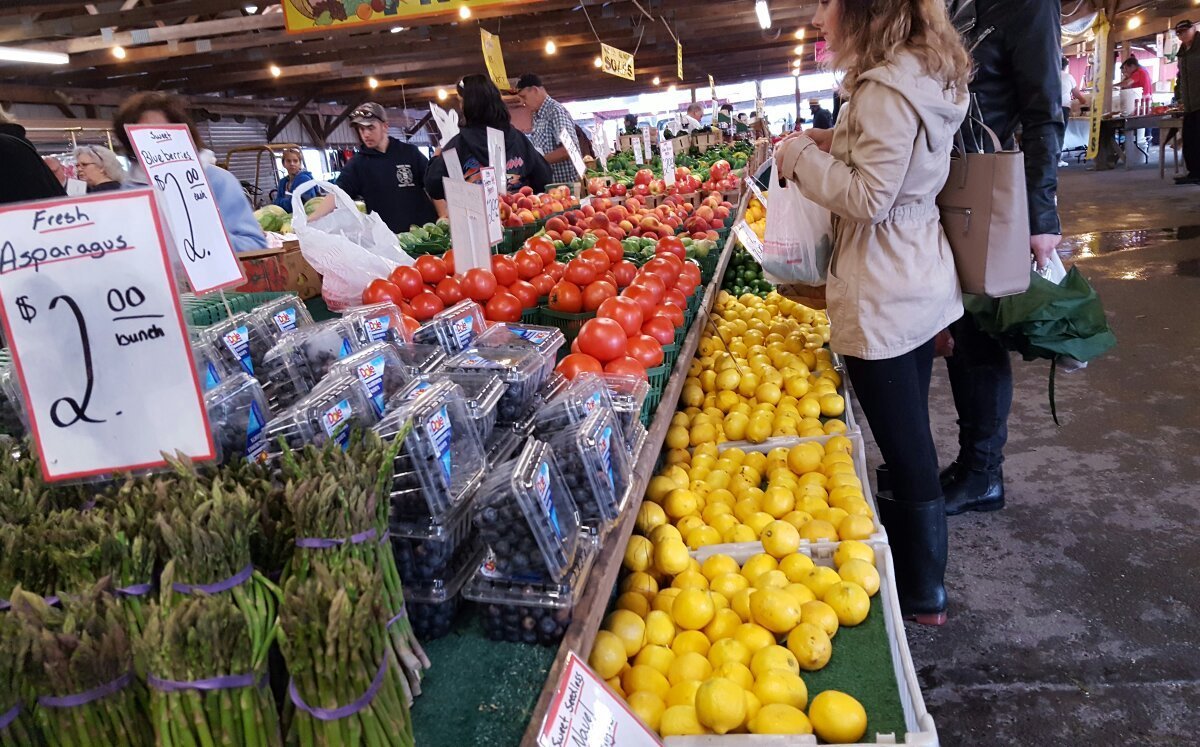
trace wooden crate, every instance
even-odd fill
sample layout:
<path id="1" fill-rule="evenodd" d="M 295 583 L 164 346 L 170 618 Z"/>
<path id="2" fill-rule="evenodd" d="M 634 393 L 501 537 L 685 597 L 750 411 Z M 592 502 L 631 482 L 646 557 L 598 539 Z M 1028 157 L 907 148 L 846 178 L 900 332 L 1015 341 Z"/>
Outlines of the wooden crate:
<path id="1" fill-rule="evenodd" d="M 691 134 L 691 144 L 697 148 L 702 153 L 712 148 L 718 147 L 723 142 L 720 133 L 716 132 L 700 132 Z"/>
<path id="2" fill-rule="evenodd" d="M 237 258 L 247 278 L 247 282 L 237 288 L 240 292 L 291 291 L 306 300 L 321 295 L 322 278 L 303 256 L 298 240 L 286 241 L 282 248 L 238 253 Z"/>

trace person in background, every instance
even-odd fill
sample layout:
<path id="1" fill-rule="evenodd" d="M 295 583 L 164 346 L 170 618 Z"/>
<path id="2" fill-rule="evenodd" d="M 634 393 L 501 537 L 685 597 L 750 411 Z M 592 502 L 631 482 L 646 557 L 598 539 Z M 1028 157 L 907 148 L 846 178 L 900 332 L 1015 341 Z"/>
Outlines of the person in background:
<path id="1" fill-rule="evenodd" d="M 854 103 L 834 129 L 815 129 L 789 136 L 774 148 L 778 175 L 795 183 L 804 197 L 832 211 L 833 252 L 826 289 L 833 351 L 844 356 L 849 377 L 884 460 L 877 499 L 879 515 L 891 539 L 901 614 L 922 624 L 939 625 L 946 623 L 947 595 L 943 584 L 948 552 L 946 519 L 929 416 L 928 396 L 936 335 L 964 312 L 954 258 L 941 224 L 936 199 L 948 176 L 954 136 L 967 113 L 970 59 L 939 0 L 822 0 L 812 21 L 832 52 L 832 67 L 845 73 L 841 85 Z"/>
<path id="2" fill-rule="evenodd" d="M 749 134 L 750 130 L 750 126 L 747 120 L 747 116 L 745 112 L 738 113 L 735 122 L 735 134 L 740 135 Z"/>
<path id="3" fill-rule="evenodd" d="M 66 186 L 68 179 L 65 169 L 59 158 L 52 156 L 48 156 L 43 158 L 44 163 L 54 176 L 61 186 Z"/>
<path id="4" fill-rule="evenodd" d="M 718 111 L 717 116 L 716 126 L 723 134 L 727 138 L 733 133 L 733 108 L 731 104 L 726 103 L 721 105 Z"/>
<path id="5" fill-rule="evenodd" d="M 64 196 L 66 192 L 58 179 L 38 153 L 34 145 L 27 139 L 25 128 L 0 107 L 0 163 L 4 164 L 4 179 L 0 179 L 0 204 Z"/>
<path id="6" fill-rule="evenodd" d="M 281 178 L 276 190 L 275 205 L 291 213 L 292 207 L 293 188 L 314 179 L 313 175 L 304 168 L 302 153 L 298 148 L 287 148 L 282 153 L 282 161 L 286 174 Z M 319 195 L 315 190 L 309 197 Z"/>
<path id="7" fill-rule="evenodd" d="M 102 146 L 79 146 L 74 152 L 77 175 L 87 183 L 87 193 L 114 190 L 121 188 L 127 175 L 123 166 L 112 151 Z"/>
<path id="8" fill-rule="evenodd" d="M 1062 109 L 1064 128 L 1069 124 L 1071 117 L 1073 102 L 1077 101 L 1082 105 L 1088 102 L 1079 90 L 1077 82 L 1069 70 L 1069 60 L 1064 55 L 1061 59 L 1061 83 Z M 1069 165 L 1060 154 L 1059 167 L 1065 167 Z"/>
<path id="9" fill-rule="evenodd" d="M 363 200 L 369 212 L 377 213 L 394 233 L 406 232 L 414 225 L 423 225 L 437 220 L 437 213 L 424 188 L 429 161 L 416 146 L 389 136 L 386 111 L 377 102 L 366 102 L 351 112 L 350 122 L 362 145 L 340 173 L 336 185 L 352 196 Z M 336 206 L 335 196 L 328 194 L 309 217 L 315 221 L 333 211 Z"/>
<path id="10" fill-rule="evenodd" d="M 970 90 L 983 122 L 996 133 L 1005 149 L 1013 147 L 1016 128 L 1021 127 L 1020 147 L 1023 152 L 1031 252 L 1039 269 L 1048 264 L 1062 236 L 1056 204 L 1057 164 L 1063 140 L 1061 77 L 1052 71 L 1055 59 L 1061 60 L 1060 33 L 1060 5 L 1058 0 L 953 0 L 950 13 L 957 27 L 968 30 L 967 46 L 972 48 L 975 70 Z M 946 360 L 958 418 L 958 456 L 941 474 L 947 515 L 1002 509 L 1005 503 L 1002 466 L 1013 393 L 1010 355 L 1000 342 L 982 330 L 972 315 L 967 314 L 948 328 L 953 338 L 953 353 Z M 967 150 L 990 146 L 991 141 L 969 117 L 962 130 Z"/>
<path id="11" fill-rule="evenodd" d="M 703 126 L 702 121 L 704 114 L 703 106 L 699 103 L 693 102 L 687 108 L 685 114 L 682 119 L 680 133 L 689 133 L 700 130 Z"/>
<path id="12" fill-rule="evenodd" d="M 137 158 L 125 127 L 131 124 L 182 124 L 188 127 L 207 181 L 231 245 L 236 252 L 251 251 L 267 248 L 267 239 L 253 213 L 252 207 L 237 177 L 216 165 L 214 153 L 206 148 L 181 98 L 161 92 L 140 92 L 126 98 L 114 115 L 113 130 L 125 154 L 132 159 Z M 140 163 L 135 160 L 124 186 L 145 186 L 151 183 Z"/>
<path id="13" fill-rule="evenodd" d="M 1153 91 L 1153 85 L 1149 71 L 1142 66 L 1136 57 L 1130 56 L 1121 65 L 1122 78 L 1119 84 L 1119 88 L 1123 89 L 1140 88 L 1142 98 L 1149 98 Z"/>
<path id="14" fill-rule="evenodd" d="M 443 152 L 455 149 L 467 181 L 475 183 L 480 182 L 480 169 L 490 165 L 487 128 L 498 130 L 504 137 L 506 162 L 498 175 L 502 191 L 515 192 L 528 185 L 536 193 L 542 193 L 551 181 L 551 167 L 525 135 L 511 125 L 510 113 L 495 85 L 486 75 L 468 75 L 458 83 L 458 93 L 461 101 L 463 120 L 459 133 L 447 143 L 441 154 L 434 157 L 425 173 L 424 186 L 440 215 L 446 215 L 445 194 L 443 179 L 448 174 Z"/>
<path id="15" fill-rule="evenodd" d="M 834 121 L 832 113 L 822 108 L 818 99 L 812 97 L 808 103 L 812 119 L 812 127 L 815 129 L 832 129 Z"/>
<path id="16" fill-rule="evenodd" d="M 1200 50 L 1196 44 L 1196 30 L 1190 19 L 1176 23 L 1175 32 L 1181 43 L 1177 57 L 1178 71 L 1176 90 L 1178 98 L 1184 112 L 1181 131 L 1183 152 L 1187 173 L 1175 179 L 1176 184 L 1200 184 Z"/>
<path id="17" fill-rule="evenodd" d="M 516 94 L 523 106 L 533 111 L 533 127 L 531 138 L 535 146 L 551 167 L 553 183 L 569 183 L 579 180 L 582 175 L 578 174 L 562 141 L 563 133 L 578 146 L 574 122 L 566 108 L 548 95 L 539 76 L 530 72 L 519 77 L 516 86 Z"/>
<path id="18" fill-rule="evenodd" d="M 639 134 L 638 121 L 637 116 L 631 113 L 624 115 L 623 126 L 624 124 L 624 134 L 631 135 L 635 135 Z"/>

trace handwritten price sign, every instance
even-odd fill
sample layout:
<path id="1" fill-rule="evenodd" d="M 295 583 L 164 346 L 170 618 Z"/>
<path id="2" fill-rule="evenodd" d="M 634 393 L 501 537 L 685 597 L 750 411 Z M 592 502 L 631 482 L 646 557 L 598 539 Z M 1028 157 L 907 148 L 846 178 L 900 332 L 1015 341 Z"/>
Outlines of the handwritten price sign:
<path id="1" fill-rule="evenodd" d="M 62 480 L 165 465 L 162 454 L 179 451 L 197 460 L 213 459 L 214 453 L 201 392 L 171 272 L 164 233 L 151 188 L 0 207 L 0 320 L 9 343 L 46 480 Z"/>
<path id="2" fill-rule="evenodd" d="M 232 249 L 187 125 L 130 125 L 126 128 L 139 160 L 150 182 L 162 195 L 178 254 L 193 290 L 199 294 L 243 284 L 245 277 Z"/>
<path id="3" fill-rule="evenodd" d="M 619 747 L 648 747 L 663 744 L 576 654 L 570 651 L 558 684 L 557 691 L 537 739 L 538 747 Z"/>

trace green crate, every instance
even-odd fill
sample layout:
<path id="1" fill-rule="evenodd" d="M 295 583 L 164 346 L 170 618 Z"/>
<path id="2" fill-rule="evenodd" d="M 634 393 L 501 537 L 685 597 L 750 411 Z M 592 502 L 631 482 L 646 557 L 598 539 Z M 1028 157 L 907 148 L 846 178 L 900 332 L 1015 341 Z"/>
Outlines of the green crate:
<path id="1" fill-rule="evenodd" d="M 671 367 L 665 364 L 646 370 L 649 384 L 649 391 L 643 406 L 641 417 L 643 424 L 648 427 L 661 401 Z"/>
<path id="2" fill-rule="evenodd" d="M 571 343 L 575 339 L 584 323 L 590 319 L 595 318 L 596 311 L 574 313 L 557 311 L 541 306 L 539 318 L 542 325 L 555 327 L 562 331 L 565 338 L 563 349 L 568 349 Z"/>
<path id="3" fill-rule="evenodd" d="M 522 310 L 522 313 L 520 322 L 523 324 L 537 325 L 540 318 L 540 308 L 537 306 Z"/>
<path id="4" fill-rule="evenodd" d="M 663 365 L 667 366 L 669 369 L 673 369 L 675 362 L 677 359 L 679 351 L 679 345 L 676 343 L 670 343 L 670 344 L 662 346 L 664 357 Z"/>
<path id="5" fill-rule="evenodd" d="M 192 326 L 209 326 L 227 318 L 228 314 L 225 302 L 234 313 L 246 312 L 266 302 L 284 295 L 280 292 L 262 292 L 252 293 L 226 292 L 223 299 L 219 292 L 200 297 L 189 294 L 182 294 L 181 302 L 188 324 Z"/>

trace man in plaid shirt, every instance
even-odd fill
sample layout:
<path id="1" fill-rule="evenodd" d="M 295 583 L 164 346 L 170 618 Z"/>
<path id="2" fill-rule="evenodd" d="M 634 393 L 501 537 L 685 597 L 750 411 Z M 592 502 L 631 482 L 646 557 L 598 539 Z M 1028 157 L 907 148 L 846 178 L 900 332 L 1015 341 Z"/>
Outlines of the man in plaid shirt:
<path id="1" fill-rule="evenodd" d="M 539 75 L 527 73 L 518 78 L 516 93 L 523 106 L 534 111 L 531 139 L 537 149 L 551 166 L 552 178 L 555 183 L 569 183 L 579 180 L 582 175 L 577 173 L 568 153 L 562 143 L 560 133 L 565 131 L 578 148 L 574 122 L 564 106 L 548 96 Z"/>

